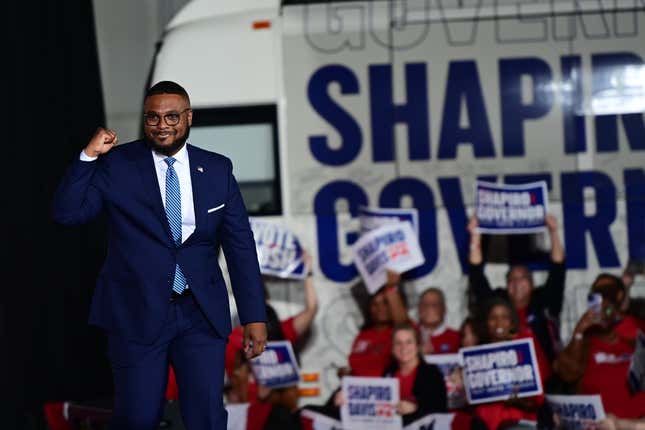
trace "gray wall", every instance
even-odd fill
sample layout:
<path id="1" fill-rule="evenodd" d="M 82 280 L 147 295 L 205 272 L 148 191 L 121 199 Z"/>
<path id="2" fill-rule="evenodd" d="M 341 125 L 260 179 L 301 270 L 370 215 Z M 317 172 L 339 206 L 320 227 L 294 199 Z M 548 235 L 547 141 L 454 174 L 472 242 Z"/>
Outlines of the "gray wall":
<path id="1" fill-rule="evenodd" d="M 120 142 L 126 142 L 139 137 L 142 95 L 153 57 L 156 43 L 162 35 L 165 26 L 172 16 L 189 0 L 93 0 L 100 67 L 107 122 L 107 126 L 117 132 Z"/>

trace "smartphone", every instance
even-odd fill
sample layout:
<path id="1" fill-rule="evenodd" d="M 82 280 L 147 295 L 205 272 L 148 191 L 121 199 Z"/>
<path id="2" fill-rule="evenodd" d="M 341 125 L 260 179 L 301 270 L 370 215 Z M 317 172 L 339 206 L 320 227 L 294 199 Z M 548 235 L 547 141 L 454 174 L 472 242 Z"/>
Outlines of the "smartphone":
<path id="1" fill-rule="evenodd" d="M 587 298 L 587 306 L 588 310 L 590 310 L 598 314 L 601 312 L 602 302 L 602 295 L 599 293 L 590 293 Z"/>

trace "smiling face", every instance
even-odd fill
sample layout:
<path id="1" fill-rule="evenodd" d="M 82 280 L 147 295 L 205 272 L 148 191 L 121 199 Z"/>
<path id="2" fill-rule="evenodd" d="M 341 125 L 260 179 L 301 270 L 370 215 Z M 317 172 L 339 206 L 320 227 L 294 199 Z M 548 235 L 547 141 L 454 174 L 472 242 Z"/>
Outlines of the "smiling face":
<path id="1" fill-rule="evenodd" d="M 513 322 L 511 311 L 507 306 L 501 305 L 494 305 L 488 313 L 486 321 L 489 339 L 493 342 L 504 341 L 512 338 Z"/>
<path id="2" fill-rule="evenodd" d="M 419 349 L 416 336 L 413 329 L 399 329 L 394 333 L 392 341 L 392 351 L 393 355 L 400 367 L 404 366 L 404 365 L 413 363 L 418 359 Z"/>
<path id="3" fill-rule="evenodd" d="M 192 111 L 190 108 L 189 101 L 181 95 L 175 94 L 157 94 L 147 97 L 144 103 L 144 132 L 147 142 L 154 150 L 167 156 L 171 156 L 178 152 L 183 146 L 187 140 L 192 122 Z"/>
<path id="4" fill-rule="evenodd" d="M 533 286 L 531 274 L 528 268 L 524 266 L 513 266 L 510 270 L 507 276 L 507 289 L 509 297 L 516 309 L 524 309 L 530 302 Z"/>
<path id="5" fill-rule="evenodd" d="M 428 290 L 420 299 L 418 307 L 420 323 L 427 327 L 438 327 L 443 323 L 445 315 L 445 304 L 442 296 L 439 292 L 432 290 Z"/>

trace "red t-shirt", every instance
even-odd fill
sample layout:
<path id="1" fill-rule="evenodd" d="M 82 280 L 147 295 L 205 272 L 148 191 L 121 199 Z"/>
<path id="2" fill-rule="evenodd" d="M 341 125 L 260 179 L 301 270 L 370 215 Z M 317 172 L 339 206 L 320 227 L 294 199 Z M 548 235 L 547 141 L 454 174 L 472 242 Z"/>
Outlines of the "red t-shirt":
<path id="1" fill-rule="evenodd" d="M 618 336 L 624 339 L 634 341 L 636 338 L 639 330 L 645 332 L 645 321 L 634 317 L 629 315 L 622 318 L 615 328 Z"/>
<path id="2" fill-rule="evenodd" d="M 632 397 L 628 384 L 628 371 L 634 350 L 634 346 L 628 341 L 620 338 L 613 342 L 608 342 L 594 336 L 590 340 L 590 346 L 585 371 L 580 386 L 581 394 L 600 394 L 605 411 L 623 418 L 637 418 L 645 416 L 645 392 L 641 392 Z"/>
<path id="3" fill-rule="evenodd" d="M 391 352 L 391 343 L 392 327 L 379 329 L 373 328 L 362 329 L 358 334 L 354 340 L 349 358 L 349 365 L 352 371 L 352 376 L 381 377 L 387 368 L 390 362 Z"/>
<path id="4" fill-rule="evenodd" d="M 521 330 L 521 331 L 516 337 L 517 339 L 528 338 L 533 338 L 534 347 L 538 363 L 538 367 L 540 372 L 541 379 L 543 383 L 551 377 L 552 373 L 552 363 L 548 359 L 544 351 L 536 337 L 533 335 L 532 331 Z"/>
<path id="5" fill-rule="evenodd" d="M 509 406 L 505 402 L 501 401 L 497 402 L 475 405 L 475 414 L 486 423 L 487 429 L 496 430 L 501 423 L 515 423 L 521 420 L 528 420 L 535 421 L 538 415 L 534 412 L 530 412 Z"/>
<path id="6" fill-rule="evenodd" d="M 402 375 L 401 371 L 399 370 L 396 371 L 393 376 L 399 380 L 399 396 L 400 400 L 405 400 L 416 403 L 416 399 L 413 393 L 413 388 L 417 373 L 418 367 L 417 365 L 408 375 Z"/>
<path id="7" fill-rule="evenodd" d="M 532 333 L 532 330 L 528 322 L 527 311 L 527 307 L 523 307 L 525 308 L 517 309 L 517 313 L 519 325 L 519 331 L 522 332 L 528 332 Z"/>
<path id="8" fill-rule="evenodd" d="M 417 322 L 413 322 L 415 327 L 421 335 L 422 342 L 425 347 L 427 341 L 432 344 L 432 349 L 434 354 L 442 354 L 457 353 L 461 346 L 461 339 L 459 331 L 450 328 L 443 325 L 430 336 L 429 339 L 425 340 L 424 335 L 424 328 Z"/>

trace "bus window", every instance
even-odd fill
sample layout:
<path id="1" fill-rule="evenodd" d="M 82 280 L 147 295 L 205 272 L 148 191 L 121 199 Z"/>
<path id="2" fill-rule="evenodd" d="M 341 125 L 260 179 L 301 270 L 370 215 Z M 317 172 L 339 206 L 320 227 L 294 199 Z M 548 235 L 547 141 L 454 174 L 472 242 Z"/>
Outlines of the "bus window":
<path id="1" fill-rule="evenodd" d="M 189 142 L 195 146 L 227 156 L 232 160 L 236 177 L 249 215 L 278 215 L 282 213 L 281 203 L 277 130 L 277 111 L 274 105 L 194 109 L 192 126 L 190 132 Z"/>

